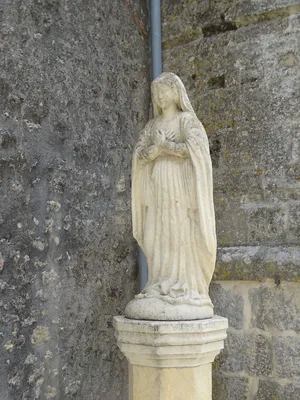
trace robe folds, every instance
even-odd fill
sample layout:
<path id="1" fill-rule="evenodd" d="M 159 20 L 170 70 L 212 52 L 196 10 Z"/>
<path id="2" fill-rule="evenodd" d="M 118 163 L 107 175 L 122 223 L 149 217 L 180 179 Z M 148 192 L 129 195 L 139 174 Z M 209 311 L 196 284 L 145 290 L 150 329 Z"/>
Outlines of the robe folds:
<path id="1" fill-rule="evenodd" d="M 202 124 L 192 112 L 180 112 L 176 118 L 171 121 L 165 121 L 158 117 L 150 121 L 142 132 L 133 154 L 132 177 L 132 211 L 133 233 L 138 243 L 145 254 L 148 264 L 149 275 L 147 285 L 138 297 L 157 297 L 172 304 L 191 304 L 196 305 L 211 304 L 208 294 L 208 288 L 214 271 L 216 255 L 216 241 L 213 196 L 212 169 L 207 136 Z M 163 143 L 159 152 L 154 145 L 153 137 L 157 130 L 174 132 L 172 138 Z"/>

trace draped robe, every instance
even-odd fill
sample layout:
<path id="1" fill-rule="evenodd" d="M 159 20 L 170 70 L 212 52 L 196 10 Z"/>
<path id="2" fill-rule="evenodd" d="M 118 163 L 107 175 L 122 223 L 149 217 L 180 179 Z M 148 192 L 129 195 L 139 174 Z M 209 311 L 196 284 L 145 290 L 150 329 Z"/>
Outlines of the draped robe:
<path id="1" fill-rule="evenodd" d="M 191 112 L 179 112 L 177 116 L 171 120 L 164 120 L 159 117 L 150 121 L 141 134 L 133 155 L 132 184 L 132 206 L 133 234 L 145 254 L 148 263 L 149 275 L 146 287 L 138 297 L 157 297 L 164 301 L 175 304 L 211 305 L 208 293 L 208 288 L 215 267 L 216 247 L 215 222 L 213 200 L 212 169 L 207 136 L 201 122 Z M 154 144 L 153 137 L 157 130 L 174 132 L 174 137 L 167 139 L 162 145 L 160 151 Z"/>

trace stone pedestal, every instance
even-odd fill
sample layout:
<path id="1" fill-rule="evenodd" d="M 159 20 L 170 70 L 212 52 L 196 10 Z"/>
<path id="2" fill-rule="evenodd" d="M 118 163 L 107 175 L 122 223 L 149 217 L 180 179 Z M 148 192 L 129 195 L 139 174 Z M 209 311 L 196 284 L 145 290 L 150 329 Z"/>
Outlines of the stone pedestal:
<path id="1" fill-rule="evenodd" d="M 157 321 L 133 320 L 122 317 L 114 317 L 114 325 L 119 348 L 127 358 L 129 362 L 129 400 L 212 400 L 211 365 L 215 357 L 223 349 L 228 325 L 227 319 L 215 315 L 211 319 L 188 321 Z"/>

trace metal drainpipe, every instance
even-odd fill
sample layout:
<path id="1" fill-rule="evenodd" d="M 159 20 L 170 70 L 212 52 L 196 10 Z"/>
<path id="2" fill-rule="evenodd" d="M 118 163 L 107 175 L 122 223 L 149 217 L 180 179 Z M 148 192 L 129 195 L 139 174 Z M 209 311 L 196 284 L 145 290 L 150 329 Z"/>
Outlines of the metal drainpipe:
<path id="1" fill-rule="evenodd" d="M 162 55 L 161 32 L 161 0 L 150 0 L 151 20 L 151 42 L 152 64 L 152 80 L 162 73 Z"/>
<path id="2" fill-rule="evenodd" d="M 161 32 L 161 0 L 150 0 L 151 29 L 151 49 L 152 71 L 152 80 L 162 73 L 162 55 Z M 140 291 L 145 287 L 148 277 L 148 268 L 146 258 L 144 254 L 140 248 L 139 253 L 139 285 Z"/>

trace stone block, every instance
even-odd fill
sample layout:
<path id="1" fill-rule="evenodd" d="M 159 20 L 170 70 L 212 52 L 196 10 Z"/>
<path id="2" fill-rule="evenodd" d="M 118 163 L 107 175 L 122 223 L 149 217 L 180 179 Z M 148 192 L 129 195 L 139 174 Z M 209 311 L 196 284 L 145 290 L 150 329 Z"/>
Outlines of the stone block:
<path id="1" fill-rule="evenodd" d="M 236 194 L 236 199 L 232 200 L 229 196 L 226 203 L 223 199 L 226 198 L 226 194 L 217 193 L 215 197 L 217 225 L 218 243 L 222 246 L 237 246 L 246 243 L 251 246 L 257 245 L 263 242 L 267 246 L 281 245 L 286 242 L 287 229 L 286 222 L 286 216 L 288 212 L 288 205 L 272 205 L 262 202 L 241 204 L 241 200 L 246 201 L 244 195 Z M 225 176 L 223 183 L 228 181 Z M 246 182 L 247 177 L 245 173 Z"/>
<path id="2" fill-rule="evenodd" d="M 253 26 L 259 22 L 266 26 L 270 21 L 279 23 L 280 19 L 288 17 L 299 12 L 299 3 L 291 4 L 290 0 L 285 0 L 273 2 L 266 0 L 258 2 L 256 1 L 232 1 L 226 0 L 211 2 L 207 0 L 199 1 L 184 0 L 180 1 L 174 1 L 162 0 L 163 27 L 163 42 L 164 48 L 174 47 L 198 38 L 204 35 L 205 37 L 222 34 L 229 31 L 235 31 L 241 27 Z"/>
<path id="3" fill-rule="evenodd" d="M 229 326 L 238 329 L 243 329 L 243 316 L 244 300 L 242 296 L 230 290 L 224 289 L 221 284 L 218 284 L 213 282 L 210 286 L 210 296 L 212 301 L 214 305 L 214 314 L 221 315 L 227 318 L 229 322 Z"/>
<path id="4" fill-rule="evenodd" d="M 293 283 L 281 282 L 278 287 L 275 283 L 271 287 L 262 285 L 260 288 L 254 288 L 249 291 L 249 298 L 251 305 L 252 318 L 251 323 L 253 327 L 268 331 L 276 329 L 280 331 L 289 330 L 293 330 L 299 333 L 300 331 L 300 296 L 299 283 Z"/>
<path id="5" fill-rule="evenodd" d="M 276 247 L 254 246 L 238 246 L 234 247 L 218 247 L 217 261 L 214 276 L 214 280 L 242 280 L 246 281 L 257 280 L 261 280 L 267 278 L 274 279 L 274 285 L 277 278 L 283 281 L 299 282 L 300 278 L 300 252 L 299 247 L 295 246 L 286 247 L 280 246 Z"/>
<path id="6" fill-rule="evenodd" d="M 295 386 L 292 384 L 280 384 L 273 380 L 260 380 L 257 393 L 254 398 L 254 400 L 268 400 L 272 399 L 277 400 L 296 400 L 300 399 L 300 388 Z"/>
<path id="7" fill-rule="evenodd" d="M 278 376 L 282 378 L 294 379 L 300 382 L 300 337 L 282 337 L 278 336 L 275 341 L 275 349 L 276 369 Z"/>
<path id="8" fill-rule="evenodd" d="M 259 375 L 267 376 L 271 375 L 272 371 L 272 348 L 271 341 L 267 338 L 262 335 L 250 334 L 250 333 L 244 336 L 246 336 L 245 356 L 244 360 L 245 364 L 245 370 L 251 375 Z"/>
<path id="9" fill-rule="evenodd" d="M 171 3 L 167 1 L 162 1 L 162 25 L 163 45 L 165 49 L 171 47 L 194 40 L 203 36 L 201 24 L 199 24 L 199 16 L 206 12 L 209 7 L 209 0 L 205 0 L 200 2 L 177 2 L 177 4 Z"/>
<path id="10" fill-rule="evenodd" d="M 228 334 L 228 338 L 225 342 L 225 346 L 224 350 L 216 359 L 216 365 L 219 372 L 245 372 L 251 375 L 255 375 L 270 376 L 272 371 L 272 349 L 271 340 L 262 335 L 253 333 L 241 334 L 234 333 L 229 330 Z"/>
<path id="11" fill-rule="evenodd" d="M 259 203 L 263 200 L 262 181 L 261 171 L 254 168 L 241 168 L 241 166 L 234 167 L 231 163 L 230 171 L 226 168 L 224 163 L 222 163 L 223 169 L 217 167 L 214 171 L 214 178 L 215 184 L 214 195 L 216 207 L 221 206 L 234 207 L 236 212 L 240 209 L 239 213 L 243 212 L 243 204 Z M 243 157 L 245 158 L 239 162 L 246 164 L 249 157 L 249 153 Z M 219 165 L 221 165 L 221 156 L 219 156 Z M 228 154 L 228 150 L 224 149 L 224 153 Z M 234 152 L 228 156 L 233 157 Z"/>
<path id="12" fill-rule="evenodd" d="M 299 245 L 300 241 L 300 204 L 297 200 L 297 202 L 293 202 L 290 204 L 289 215 L 289 220 L 288 229 L 289 229 L 288 233 L 289 241 Z M 299 175 L 299 180 L 300 178 L 300 173 Z"/>
<path id="13" fill-rule="evenodd" d="M 245 229 L 247 222 L 247 216 L 240 206 L 236 201 L 231 201 L 231 203 L 229 199 L 226 199 L 226 194 L 217 193 L 215 197 L 215 212 L 216 218 L 217 238 L 219 246 L 234 246 L 241 245 L 247 241 L 247 229 Z"/>
<path id="14" fill-rule="evenodd" d="M 244 17 L 249 19 L 249 23 L 253 23 L 255 21 L 254 16 L 258 16 L 261 15 L 261 21 L 267 21 L 270 19 L 282 16 L 291 14 L 297 10 L 297 1 L 283 0 L 277 0 L 271 2 L 267 0 L 262 0 L 258 1 L 252 0 L 249 1 L 245 0 L 240 1 L 233 1 L 232 5 L 226 14 L 228 17 L 237 19 L 238 17 L 242 18 Z M 275 14 L 273 17 L 273 13 Z M 251 15 L 253 18 L 251 19 Z"/>
<path id="15" fill-rule="evenodd" d="M 213 379 L 212 386 L 213 390 L 212 397 L 213 400 L 245 400 L 248 398 L 248 394 L 249 378 L 244 377 L 230 376 L 221 376 L 216 372 L 215 374 L 213 371 Z"/>
<path id="16" fill-rule="evenodd" d="M 263 204 L 255 204 L 244 208 L 244 211 L 247 215 L 247 219 L 248 243 L 251 245 L 255 245 L 260 243 L 264 243 L 267 245 L 284 244 L 286 234 L 285 230 L 286 208 L 280 205 L 267 205 Z"/>
<path id="17" fill-rule="evenodd" d="M 215 365 L 218 371 L 222 373 L 223 372 L 240 372 L 244 370 L 245 361 L 244 358 L 244 352 L 246 340 L 244 334 L 238 334 L 232 333 L 229 328 L 228 334 L 227 341 L 226 339 L 223 352 L 217 357 L 215 361 Z"/>

